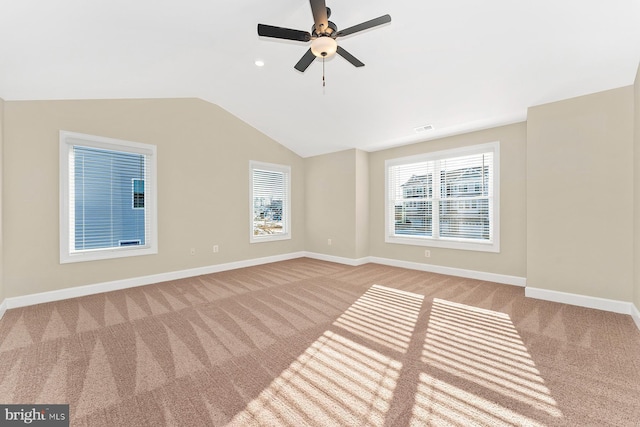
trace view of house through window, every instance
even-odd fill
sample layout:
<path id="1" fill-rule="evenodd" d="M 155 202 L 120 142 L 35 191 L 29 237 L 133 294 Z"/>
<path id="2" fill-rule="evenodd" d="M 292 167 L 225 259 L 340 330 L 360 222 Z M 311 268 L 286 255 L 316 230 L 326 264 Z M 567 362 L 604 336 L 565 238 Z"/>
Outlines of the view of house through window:
<path id="1" fill-rule="evenodd" d="M 132 205 L 134 209 L 144 209 L 144 187 L 145 183 L 144 179 L 140 178 L 141 179 L 132 179 Z"/>
<path id="2" fill-rule="evenodd" d="M 150 232 L 154 216 L 148 208 L 147 198 L 150 177 L 153 149 L 147 149 L 140 144 L 121 141 L 109 143 L 108 139 L 68 133 L 62 133 L 61 138 L 62 194 L 66 215 L 61 221 L 61 243 L 68 243 L 68 247 L 61 248 L 61 258 L 66 262 L 88 259 L 81 255 L 88 255 L 89 259 L 107 258 L 115 256 L 124 256 L 121 252 L 114 256 L 114 250 L 148 249 L 153 247 L 150 241 L 153 237 Z"/>
<path id="3" fill-rule="evenodd" d="M 251 224 L 251 242 L 263 241 L 290 238 L 289 223 L 290 167 L 257 162 L 251 162 L 250 166 L 251 176 L 251 209 L 252 213 Z"/>
<path id="4" fill-rule="evenodd" d="M 492 251 L 497 251 L 498 222 L 497 202 L 498 143 L 483 145 L 434 153 L 387 161 L 387 242 L 402 243 Z"/>

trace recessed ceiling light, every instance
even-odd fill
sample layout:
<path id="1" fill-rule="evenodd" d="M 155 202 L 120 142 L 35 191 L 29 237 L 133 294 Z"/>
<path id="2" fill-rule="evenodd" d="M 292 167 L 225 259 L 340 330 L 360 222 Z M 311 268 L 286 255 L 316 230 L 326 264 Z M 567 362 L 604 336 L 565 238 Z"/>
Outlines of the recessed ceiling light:
<path id="1" fill-rule="evenodd" d="M 255 60 L 255 65 L 259 67 L 263 67 L 265 65 L 264 61 L 260 60 Z"/>
<path id="2" fill-rule="evenodd" d="M 417 133 L 433 130 L 434 129 L 433 125 L 425 125 L 413 129 Z"/>

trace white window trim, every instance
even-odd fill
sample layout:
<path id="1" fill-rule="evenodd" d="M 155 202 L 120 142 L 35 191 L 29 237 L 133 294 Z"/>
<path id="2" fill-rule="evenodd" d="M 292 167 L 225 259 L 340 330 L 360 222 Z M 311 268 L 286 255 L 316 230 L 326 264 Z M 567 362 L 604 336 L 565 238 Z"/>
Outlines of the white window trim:
<path id="1" fill-rule="evenodd" d="M 262 162 L 250 160 L 249 177 L 249 217 L 250 243 L 256 243 L 287 240 L 291 239 L 291 167 L 286 165 L 282 165 Z M 253 232 L 254 230 L 254 205 L 253 172 L 255 169 L 269 171 L 284 173 L 286 174 L 285 186 L 286 196 L 286 202 L 283 207 L 284 223 L 284 232 L 280 234 L 255 236 Z"/>
<path id="2" fill-rule="evenodd" d="M 154 254 L 158 254 L 157 209 L 157 158 L 155 145 L 141 143 L 65 131 L 60 131 L 59 147 L 60 163 L 59 179 L 60 209 L 60 264 Z M 73 183 L 73 178 L 70 172 L 70 153 L 74 145 L 121 151 L 147 155 L 147 175 L 151 183 L 151 189 L 145 179 L 145 204 L 147 208 L 145 216 L 145 223 L 149 224 L 145 238 L 147 244 L 142 246 L 126 246 L 114 248 L 96 249 L 71 252 L 70 231 L 75 220 L 74 212 L 70 205 L 70 190 Z"/>
<path id="3" fill-rule="evenodd" d="M 400 158 L 385 160 L 385 242 L 390 243 L 476 251 L 500 253 L 500 143 L 497 141 L 488 143 L 428 153 Z M 395 204 L 391 199 L 389 185 L 389 168 L 398 165 L 477 154 L 492 151 L 494 155 L 493 188 L 493 203 L 489 203 L 492 241 L 488 242 L 477 242 L 464 239 L 447 238 L 443 237 L 435 238 L 428 236 L 403 236 L 393 235 L 390 230 L 394 219 Z M 438 226 L 434 221 L 433 227 Z"/>

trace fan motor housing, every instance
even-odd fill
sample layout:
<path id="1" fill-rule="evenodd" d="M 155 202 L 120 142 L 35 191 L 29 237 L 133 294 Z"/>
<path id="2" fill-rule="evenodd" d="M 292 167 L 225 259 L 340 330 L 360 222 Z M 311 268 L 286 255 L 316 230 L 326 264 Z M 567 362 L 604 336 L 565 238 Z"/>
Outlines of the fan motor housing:
<path id="1" fill-rule="evenodd" d="M 328 28 L 327 28 L 320 34 L 317 33 L 315 26 L 316 25 L 312 26 L 311 33 L 313 38 L 315 38 L 323 36 L 330 36 L 335 33 L 337 32 L 337 28 L 336 24 L 331 21 L 327 21 L 328 23 Z"/>

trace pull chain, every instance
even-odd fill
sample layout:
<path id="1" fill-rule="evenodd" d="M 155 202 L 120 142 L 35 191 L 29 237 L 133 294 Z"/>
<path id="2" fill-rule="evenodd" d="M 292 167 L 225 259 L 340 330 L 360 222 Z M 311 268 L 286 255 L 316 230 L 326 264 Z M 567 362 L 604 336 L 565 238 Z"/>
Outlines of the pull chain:
<path id="1" fill-rule="evenodd" d="M 322 59 L 323 74 L 322 77 L 323 85 L 323 89 L 326 85 L 325 78 L 325 56 L 323 56 Z"/>

